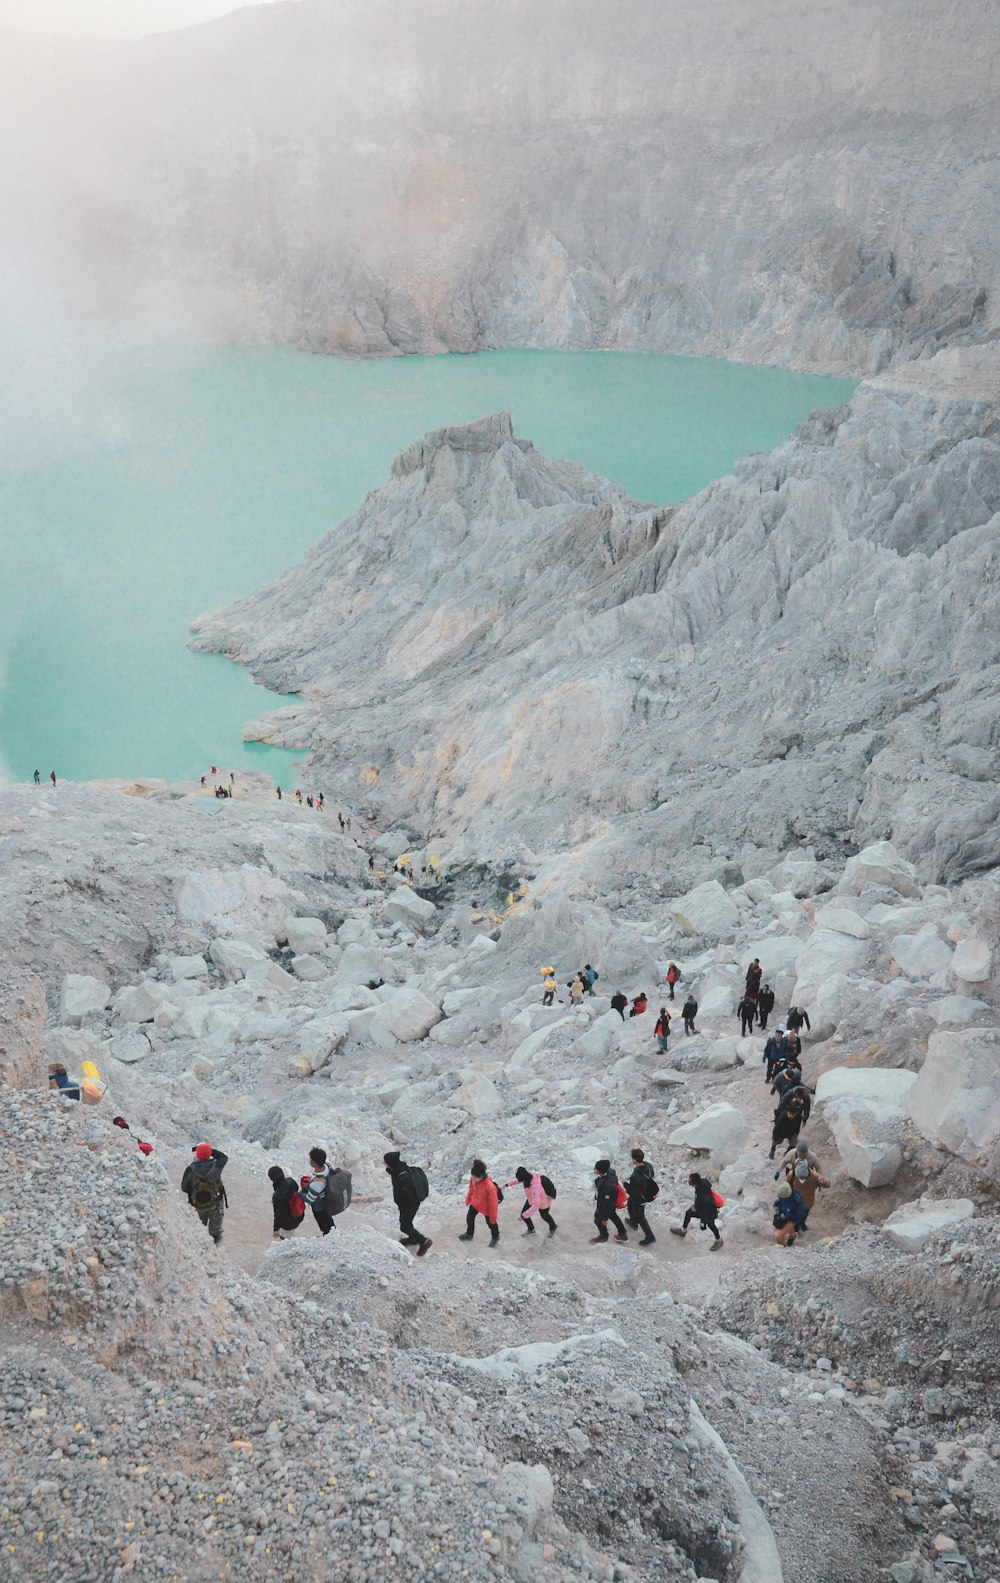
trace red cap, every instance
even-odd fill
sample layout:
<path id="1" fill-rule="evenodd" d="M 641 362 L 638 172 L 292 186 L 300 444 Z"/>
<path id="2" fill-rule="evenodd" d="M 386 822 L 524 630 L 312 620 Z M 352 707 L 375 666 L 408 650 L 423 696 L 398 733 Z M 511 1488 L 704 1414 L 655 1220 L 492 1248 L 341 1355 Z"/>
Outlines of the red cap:
<path id="1" fill-rule="evenodd" d="M 212 1156 L 212 1148 L 207 1142 L 201 1142 L 195 1148 L 195 1157 L 200 1161 L 204 1161 L 209 1160 Z"/>

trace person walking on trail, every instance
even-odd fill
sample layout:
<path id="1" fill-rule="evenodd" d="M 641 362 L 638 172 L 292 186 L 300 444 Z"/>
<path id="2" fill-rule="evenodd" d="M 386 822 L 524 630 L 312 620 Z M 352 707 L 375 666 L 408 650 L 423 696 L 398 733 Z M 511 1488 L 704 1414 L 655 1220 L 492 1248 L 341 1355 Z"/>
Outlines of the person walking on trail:
<path id="1" fill-rule="evenodd" d="M 802 1081 L 802 1075 L 801 1068 L 793 1061 L 786 1061 L 776 1069 L 775 1076 L 771 1086 L 772 1092 L 780 1101 L 793 1089 L 799 1086 Z"/>
<path id="2" fill-rule="evenodd" d="M 386 1172 L 390 1176 L 394 1201 L 399 1213 L 399 1226 L 403 1235 L 401 1239 L 404 1246 L 416 1246 L 417 1256 L 424 1256 L 432 1245 L 432 1240 L 417 1229 L 414 1224 L 415 1216 L 426 1193 L 419 1190 L 425 1181 L 421 1171 L 419 1180 L 406 1162 L 402 1160 L 399 1151 L 389 1151 L 383 1157 Z"/>
<path id="3" fill-rule="evenodd" d="M 53 769 L 50 773 L 49 778 L 54 788 L 57 784 L 56 774 Z"/>
<path id="4" fill-rule="evenodd" d="M 806 1010 L 798 1006 L 791 1006 L 786 1018 L 786 1028 L 798 1035 L 803 1026 L 811 1031 L 810 1019 Z"/>
<path id="5" fill-rule="evenodd" d="M 797 1145 L 793 1160 L 783 1168 L 784 1181 L 801 1197 L 804 1208 L 800 1229 L 805 1231 L 808 1216 L 814 1206 L 818 1192 L 829 1184 L 828 1179 L 821 1176 L 817 1165 L 810 1160 L 807 1147 L 800 1153 Z M 780 1169 L 775 1178 L 776 1182 L 783 1174 Z"/>
<path id="6" fill-rule="evenodd" d="M 594 1219 L 598 1234 L 591 1239 L 591 1243 L 603 1243 L 609 1240 L 607 1226 L 609 1219 L 616 1228 L 616 1239 L 620 1242 L 627 1242 L 629 1238 L 617 1210 L 626 1206 L 627 1196 L 608 1160 L 602 1159 L 595 1163 L 595 1195 L 596 1205 Z"/>
<path id="7" fill-rule="evenodd" d="M 741 1023 L 741 1036 L 745 1037 L 752 1034 L 756 1013 L 756 1004 L 754 1000 L 745 995 L 740 1001 L 737 1008 L 737 1014 Z"/>
<path id="8" fill-rule="evenodd" d="M 40 784 L 40 773 L 36 767 L 33 774 L 33 781 L 36 786 Z"/>
<path id="9" fill-rule="evenodd" d="M 632 1229 L 640 1229 L 643 1233 L 638 1246 L 650 1246 L 656 1240 L 646 1218 L 646 1207 L 658 1190 L 654 1181 L 652 1164 L 645 1160 L 644 1150 L 634 1147 L 631 1151 L 632 1171 L 626 1183 L 628 1223 Z"/>
<path id="10" fill-rule="evenodd" d="M 747 969 L 746 978 L 746 989 L 752 998 L 756 1000 L 762 977 L 762 970 L 759 959 L 755 957 Z"/>
<path id="11" fill-rule="evenodd" d="M 273 1166 L 267 1172 L 272 1185 L 273 1239 L 284 1240 L 289 1235 L 295 1232 L 302 1223 L 305 1213 L 305 1202 L 301 1194 L 299 1184 L 278 1166 Z"/>
<path id="12" fill-rule="evenodd" d="M 779 1028 L 770 1036 L 765 1046 L 761 1059 L 766 1065 L 765 1082 L 769 1087 L 773 1081 L 776 1070 L 785 1061 L 784 1040 L 784 1030 Z"/>
<path id="13" fill-rule="evenodd" d="M 633 1000 L 629 1015 L 631 1019 L 639 1016 L 645 1014 L 648 1006 L 648 1000 L 645 992 L 641 991 Z"/>
<path id="14" fill-rule="evenodd" d="M 689 993 L 682 1008 L 682 1015 L 684 1024 L 685 1034 L 690 1035 L 696 1034 L 695 1020 L 698 1012 L 698 1004 L 693 995 Z"/>
<path id="15" fill-rule="evenodd" d="M 692 1218 L 699 1220 L 702 1228 L 712 1231 L 714 1239 L 712 1251 L 716 1251 L 723 1247 L 723 1241 L 717 1225 L 718 1212 L 721 1205 L 714 1192 L 711 1181 L 697 1173 L 691 1173 L 688 1179 L 689 1185 L 694 1188 L 695 1194 L 693 1205 L 685 1212 L 682 1227 L 670 1227 L 672 1234 L 685 1238 Z"/>
<path id="16" fill-rule="evenodd" d="M 599 975 L 595 968 L 589 963 L 584 966 L 583 975 L 586 993 L 590 996 L 594 996 L 595 992 L 594 986 L 599 977 Z"/>
<path id="17" fill-rule="evenodd" d="M 206 1142 L 200 1142 L 193 1148 L 194 1158 L 186 1167 L 182 1177 L 181 1189 L 218 1246 L 223 1239 L 223 1218 L 228 1202 L 221 1174 L 229 1157 Z"/>
<path id="18" fill-rule="evenodd" d="M 665 1006 L 661 1006 L 654 1031 L 655 1036 L 658 1041 L 658 1046 L 661 1052 L 667 1052 L 669 1045 L 669 1039 L 671 1016 Z"/>
<path id="19" fill-rule="evenodd" d="M 497 1186 L 487 1172 L 487 1168 L 483 1160 L 477 1159 L 472 1162 L 470 1179 L 465 1201 L 467 1208 L 466 1231 L 459 1236 L 459 1241 L 473 1241 L 476 1216 L 481 1213 L 490 1230 L 490 1247 L 494 1248 L 499 1244 L 498 1209 L 500 1198 Z"/>
<path id="20" fill-rule="evenodd" d="M 762 1030 L 766 1029 L 768 1018 L 773 1009 L 775 1001 L 774 993 L 768 984 L 764 982 L 757 996 L 757 1009 L 759 1025 Z"/>
<path id="21" fill-rule="evenodd" d="M 516 1171 L 514 1179 L 506 1184 L 509 1188 L 519 1184 L 525 1192 L 525 1202 L 519 1217 L 525 1225 L 525 1235 L 536 1234 L 533 1218 L 536 1213 L 547 1226 L 549 1236 L 554 1235 L 558 1228 L 551 1214 L 551 1204 L 556 1192 L 550 1178 L 543 1178 L 542 1173 L 519 1166 Z"/>
<path id="22" fill-rule="evenodd" d="M 784 1154 L 779 1163 L 779 1170 L 775 1175 L 774 1180 L 778 1181 L 782 1171 L 786 1171 L 802 1159 L 806 1160 L 810 1167 L 815 1167 L 817 1172 L 821 1172 L 821 1164 L 819 1159 L 813 1152 L 807 1141 L 800 1138 L 795 1145 Z"/>
<path id="23" fill-rule="evenodd" d="M 552 1006 L 557 990 L 557 983 L 554 968 L 550 967 L 542 968 L 543 982 L 543 1006 Z"/>
<path id="24" fill-rule="evenodd" d="M 808 1211 L 799 1192 L 790 1185 L 786 1180 L 779 1185 L 774 1205 L 773 1224 L 776 1231 L 776 1240 L 786 1246 L 794 1242 L 796 1235 L 804 1229 Z"/>
<path id="25" fill-rule="evenodd" d="M 326 1151 L 319 1147 L 314 1147 L 309 1154 L 311 1173 L 302 1177 L 301 1186 L 306 1205 L 311 1209 L 315 1220 L 324 1237 L 335 1227 L 335 1216 L 344 1212 L 350 1203 L 352 1194 L 351 1176 L 349 1172 L 329 1165 Z"/>
<path id="26" fill-rule="evenodd" d="M 585 984 L 581 973 L 577 973 L 575 977 L 571 982 L 569 986 L 569 991 L 571 1003 L 578 1008 L 581 1004 L 585 993 Z"/>
<path id="27" fill-rule="evenodd" d="M 774 1113 L 774 1121 L 769 1159 L 773 1160 L 779 1143 L 794 1145 L 798 1140 L 799 1132 L 808 1119 L 809 1111 L 807 1091 L 800 1085 L 784 1096 Z"/>
<path id="28" fill-rule="evenodd" d="M 800 1037 L 798 1031 L 790 1029 L 786 1031 L 784 1043 L 784 1053 L 787 1059 L 801 1066 L 801 1057 L 802 1053 Z"/>
<path id="29" fill-rule="evenodd" d="M 628 1004 L 627 997 L 619 990 L 612 996 L 610 1001 L 611 1009 L 618 1012 L 624 1022 L 625 1019 L 625 1010 Z"/>
<path id="30" fill-rule="evenodd" d="M 680 977 L 680 972 L 676 964 L 671 962 L 668 967 L 666 978 L 668 987 L 669 997 L 671 1000 L 675 1000 L 675 987 Z"/>

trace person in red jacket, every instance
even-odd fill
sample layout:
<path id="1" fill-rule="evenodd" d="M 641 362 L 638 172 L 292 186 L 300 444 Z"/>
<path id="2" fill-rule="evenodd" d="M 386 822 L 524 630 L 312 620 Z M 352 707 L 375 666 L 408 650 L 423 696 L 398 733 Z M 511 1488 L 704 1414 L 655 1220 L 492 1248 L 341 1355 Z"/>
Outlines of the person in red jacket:
<path id="1" fill-rule="evenodd" d="M 485 1218 L 491 1234 L 490 1247 L 495 1248 L 499 1242 L 498 1213 L 499 1197 L 496 1185 L 488 1174 L 486 1165 L 481 1159 L 475 1159 L 472 1164 L 469 1184 L 465 1202 L 467 1206 L 467 1229 L 458 1239 L 466 1242 L 473 1240 L 476 1215 L 480 1214 Z"/>
<path id="2" fill-rule="evenodd" d="M 668 967 L 667 973 L 666 977 L 669 991 L 669 997 L 672 1001 L 675 997 L 675 987 L 679 979 L 680 975 L 679 969 L 675 963 L 671 962 Z"/>
<path id="3" fill-rule="evenodd" d="M 644 991 L 638 994 L 633 1000 L 629 1015 L 632 1018 L 642 1015 L 646 1012 L 648 1004 L 647 996 Z"/>

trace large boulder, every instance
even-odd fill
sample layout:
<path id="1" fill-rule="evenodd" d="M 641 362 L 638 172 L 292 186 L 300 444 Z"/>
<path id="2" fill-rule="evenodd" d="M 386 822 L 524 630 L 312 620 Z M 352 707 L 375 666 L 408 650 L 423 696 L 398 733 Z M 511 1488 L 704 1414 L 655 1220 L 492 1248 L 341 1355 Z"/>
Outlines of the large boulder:
<path id="1" fill-rule="evenodd" d="M 547 1042 L 549 1038 L 558 1028 L 567 1027 L 573 1024 L 575 1018 L 564 1016 L 556 1021 L 535 1031 L 520 1042 L 509 1061 L 509 1067 L 516 1070 L 529 1065 Z"/>
<path id="2" fill-rule="evenodd" d="M 598 1017 L 576 1042 L 574 1048 L 587 1057 L 604 1057 L 623 1028 L 622 1020 L 616 1011 L 610 1011 Z"/>
<path id="3" fill-rule="evenodd" d="M 417 988 L 403 985 L 391 994 L 381 1008 L 380 1018 L 398 1041 L 407 1042 L 425 1038 L 432 1027 L 442 1019 L 441 1009 Z"/>
<path id="4" fill-rule="evenodd" d="M 326 925 L 321 919 L 313 917 L 297 917 L 293 915 L 287 915 L 284 920 L 280 934 L 287 943 L 289 950 L 295 955 L 315 953 L 324 949 L 327 937 Z"/>
<path id="5" fill-rule="evenodd" d="M 251 942 L 234 938 L 219 938 L 212 941 L 209 947 L 209 955 L 213 963 L 230 979 L 237 980 L 245 976 L 248 970 L 256 964 L 269 961 L 267 954 L 261 947 Z"/>
<path id="6" fill-rule="evenodd" d="M 109 1048 L 111 1056 L 117 1061 L 124 1064 L 134 1064 L 146 1058 L 151 1053 L 151 1046 L 148 1037 L 136 1028 L 128 1028 L 118 1033 L 111 1039 Z"/>
<path id="7" fill-rule="evenodd" d="M 818 910 L 815 915 L 816 928 L 848 935 L 859 940 L 869 939 L 872 930 L 866 919 L 846 906 L 829 905 Z"/>
<path id="8" fill-rule="evenodd" d="M 973 1217 L 975 1213 L 975 1205 L 970 1199 L 952 1199 L 934 1200 L 921 1198 L 901 1206 L 883 1222 L 882 1230 L 894 1244 L 908 1252 L 919 1253 L 932 1237 Z"/>
<path id="9" fill-rule="evenodd" d="M 901 895 L 915 897 L 920 895 L 915 866 L 903 859 L 890 842 L 884 841 L 873 844 L 848 860 L 837 889 L 844 893 L 858 895 L 871 885 L 889 887 Z"/>
<path id="10" fill-rule="evenodd" d="M 958 995 L 949 995 L 934 1003 L 928 1008 L 930 1016 L 938 1026 L 946 1026 L 963 1027 L 990 1009 L 986 1003 L 969 997 Z"/>
<path id="11" fill-rule="evenodd" d="M 930 978 L 937 973 L 947 970 L 951 963 L 953 953 L 951 948 L 940 936 L 934 924 L 928 922 L 914 934 L 897 935 L 890 941 L 890 950 L 894 959 L 908 976 L 918 978 Z"/>
<path id="12" fill-rule="evenodd" d="M 310 1071 L 314 1072 L 322 1069 L 329 1061 L 334 1053 L 343 1047 L 349 1035 L 349 1019 L 345 1014 L 311 1020 L 302 1027 L 299 1038 L 300 1055 L 307 1063 Z"/>
<path id="13" fill-rule="evenodd" d="M 989 943 L 981 938 L 967 938 L 957 945 L 951 963 L 951 970 L 957 979 L 970 983 L 979 983 L 990 979 L 992 955 Z"/>
<path id="14" fill-rule="evenodd" d="M 748 961 L 756 957 L 760 962 L 764 981 L 771 981 L 781 973 L 793 967 L 805 945 L 804 940 L 788 935 L 773 935 L 761 937 L 748 946 L 744 954 Z"/>
<path id="15" fill-rule="evenodd" d="M 414 930 L 421 930 L 427 927 L 437 915 L 437 909 L 433 903 L 418 896 L 404 885 L 391 893 L 383 908 L 383 915 L 388 921 L 400 923 Z"/>
<path id="16" fill-rule="evenodd" d="M 365 985 L 385 976 L 386 961 L 384 950 L 359 942 L 351 942 L 345 948 L 336 969 L 335 977 L 337 984 L 350 985 Z"/>
<path id="17" fill-rule="evenodd" d="M 61 986 L 59 1008 L 60 1022 L 69 1026 L 79 1026 L 87 1015 L 104 1010 L 108 1005 L 111 998 L 111 987 L 106 981 L 87 975 L 70 974 L 65 977 Z"/>
<path id="18" fill-rule="evenodd" d="M 926 1057 L 915 1082 L 910 1101 L 914 1122 L 927 1140 L 1000 1176 L 1000 1030 L 994 1028 L 935 1031 L 931 1036 Z"/>
<path id="19" fill-rule="evenodd" d="M 845 1167 L 852 1178 L 867 1189 L 888 1185 L 894 1180 L 902 1164 L 902 1145 L 909 1116 L 910 1097 L 916 1080 L 915 1074 L 893 1069 L 836 1067 L 821 1075 L 816 1085 L 816 1102 L 821 1108 Z"/>
<path id="20" fill-rule="evenodd" d="M 461 1087 L 449 1098 L 448 1103 L 452 1108 L 461 1109 L 475 1119 L 494 1117 L 503 1107 L 503 1102 L 500 1094 L 495 1085 L 481 1073 L 471 1072 L 466 1075 Z"/>
<path id="21" fill-rule="evenodd" d="M 738 926 L 740 921 L 739 909 L 720 883 L 715 880 L 709 880 L 696 887 L 670 904 L 677 927 L 689 935 L 716 938 L 731 934 Z"/>
<path id="22" fill-rule="evenodd" d="M 152 1022 L 161 1006 L 171 1003 L 172 989 L 168 986 L 155 982 L 145 982 L 123 988 L 114 997 L 114 1012 L 120 1022 L 131 1023 Z"/>
<path id="23" fill-rule="evenodd" d="M 317 982 L 327 979 L 330 975 L 330 967 L 323 958 L 311 954 L 293 955 L 290 964 L 291 970 L 297 979 L 304 982 Z"/>
<path id="24" fill-rule="evenodd" d="M 667 1138 L 668 1144 L 698 1151 L 708 1150 L 717 1163 L 730 1161 L 738 1157 L 750 1135 L 750 1127 L 740 1111 L 725 1102 L 718 1102 L 711 1105 L 696 1118 L 675 1129 Z"/>
<path id="25" fill-rule="evenodd" d="M 795 998 L 804 1003 L 834 974 L 849 974 L 860 966 L 867 952 L 866 942 L 837 931 L 816 928 L 804 945 L 795 962 L 796 983 Z"/>
<path id="26" fill-rule="evenodd" d="M 172 980 L 176 983 L 184 981 L 206 978 L 208 974 L 208 967 L 203 955 L 174 955 L 167 958 L 167 968 L 170 973 Z"/>

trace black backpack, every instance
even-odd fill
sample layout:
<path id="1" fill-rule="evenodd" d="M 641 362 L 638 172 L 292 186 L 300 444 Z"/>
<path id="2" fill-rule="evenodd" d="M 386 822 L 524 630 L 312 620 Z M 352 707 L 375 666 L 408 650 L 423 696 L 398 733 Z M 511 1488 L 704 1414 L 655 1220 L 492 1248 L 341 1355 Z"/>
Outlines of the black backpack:
<path id="1" fill-rule="evenodd" d="M 350 1206 L 352 1195 L 352 1180 L 351 1173 L 344 1169 L 337 1169 L 328 1174 L 323 1202 L 323 1212 L 332 1216 L 341 1214 Z"/>
<path id="2" fill-rule="evenodd" d="M 429 1192 L 429 1185 L 425 1171 L 420 1166 L 409 1165 L 408 1169 L 419 1202 L 427 1199 Z"/>
<path id="3" fill-rule="evenodd" d="M 556 1187 L 547 1175 L 540 1173 L 539 1178 L 541 1186 L 547 1197 L 551 1200 L 555 1200 L 557 1193 Z"/>
<path id="4" fill-rule="evenodd" d="M 645 1202 L 651 1202 L 658 1198 L 659 1188 L 651 1173 L 641 1179 L 641 1190 L 642 1196 Z"/>

